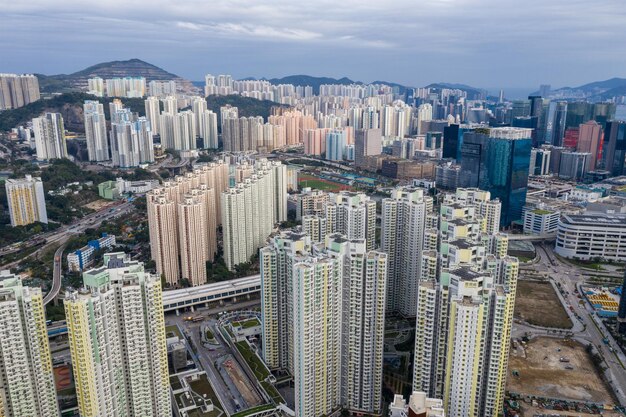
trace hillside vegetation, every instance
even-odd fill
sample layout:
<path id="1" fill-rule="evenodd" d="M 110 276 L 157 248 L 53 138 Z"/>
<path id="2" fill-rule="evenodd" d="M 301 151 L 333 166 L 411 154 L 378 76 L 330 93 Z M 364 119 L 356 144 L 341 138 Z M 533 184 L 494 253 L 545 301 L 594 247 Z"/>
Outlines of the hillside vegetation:
<path id="1" fill-rule="evenodd" d="M 108 103 L 112 102 L 113 98 L 100 98 L 83 93 L 74 92 L 70 93 L 61 94 L 50 99 L 42 99 L 17 109 L 7 110 L 0 113 L 0 131 L 8 131 L 16 126 L 23 125 L 46 112 L 57 112 L 62 114 L 66 130 L 84 131 L 84 123 L 82 106 L 85 100 L 96 100 L 104 104 L 105 118 L 110 119 Z M 145 116 L 145 111 L 144 100 L 140 98 L 122 98 L 122 103 L 132 111 L 137 113 L 141 116 Z"/>
<path id="2" fill-rule="evenodd" d="M 20 108 L 0 112 L 0 131 L 7 131 L 18 126 L 23 125 L 46 112 L 57 112 L 62 114 L 66 130 L 84 132 L 83 104 L 85 100 L 96 100 L 104 104 L 105 118 L 110 121 L 109 104 L 114 98 L 100 98 L 83 93 L 74 92 L 61 94 L 50 99 L 42 99 Z M 262 116 L 266 122 L 274 107 L 289 107 L 269 100 L 262 100 L 236 95 L 228 96 L 208 96 L 207 101 L 207 107 L 219 115 L 220 107 L 228 104 L 238 107 L 240 117 Z M 145 116 L 144 98 L 121 98 L 122 103 L 140 116 Z"/>
<path id="3" fill-rule="evenodd" d="M 262 116 L 266 122 L 268 118 L 271 115 L 274 108 L 285 107 L 289 107 L 272 101 L 266 100 L 260 100 L 248 97 L 243 97 L 239 95 L 230 95 L 226 96 L 211 96 L 207 97 L 207 107 L 211 110 L 219 115 L 220 107 L 230 105 L 238 108 L 239 117 Z"/>

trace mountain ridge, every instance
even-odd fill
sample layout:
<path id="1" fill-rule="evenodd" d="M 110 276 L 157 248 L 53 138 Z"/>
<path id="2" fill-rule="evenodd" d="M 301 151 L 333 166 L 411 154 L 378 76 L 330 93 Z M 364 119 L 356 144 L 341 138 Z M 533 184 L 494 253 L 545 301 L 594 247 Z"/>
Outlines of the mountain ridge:
<path id="1" fill-rule="evenodd" d="M 584 98 L 596 100 L 606 100 L 618 96 L 626 94 L 626 78 L 615 77 L 604 80 L 591 82 L 575 87 L 564 86 L 551 91 L 550 95 L 564 98 L 573 97 Z M 536 92 L 532 94 L 539 94 Z"/>
<path id="2" fill-rule="evenodd" d="M 192 92 L 197 90 L 190 81 L 154 65 L 137 58 L 126 60 L 120 60 L 104 62 L 96 64 L 70 74 L 60 74 L 54 75 L 34 74 L 39 78 L 40 88 L 42 93 L 68 92 L 86 90 L 88 83 L 88 79 L 98 76 L 102 78 L 133 77 L 142 77 L 146 78 L 146 82 L 157 80 L 174 80 L 177 84 L 177 88 L 183 91 Z"/>

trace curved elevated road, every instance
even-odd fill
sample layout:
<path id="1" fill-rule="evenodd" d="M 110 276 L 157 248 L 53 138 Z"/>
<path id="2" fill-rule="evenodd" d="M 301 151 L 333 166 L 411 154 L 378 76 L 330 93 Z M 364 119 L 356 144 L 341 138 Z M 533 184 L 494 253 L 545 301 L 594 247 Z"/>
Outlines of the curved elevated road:
<path id="1" fill-rule="evenodd" d="M 66 246 L 66 243 L 64 243 L 56 250 L 54 256 L 53 277 L 53 281 L 51 291 L 45 296 L 43 301 L 44 305 L 46 305 L 55 298 L 58 294 L 61 288 L 62 280 L 61 269 L 62 271 L 62 258 L 63 252 Z"/>

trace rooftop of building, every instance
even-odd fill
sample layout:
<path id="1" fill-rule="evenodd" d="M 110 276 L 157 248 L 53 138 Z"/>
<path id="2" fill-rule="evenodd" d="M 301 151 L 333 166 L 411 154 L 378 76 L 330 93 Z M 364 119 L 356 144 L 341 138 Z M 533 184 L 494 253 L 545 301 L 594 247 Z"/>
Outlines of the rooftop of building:
<path id="1" fill-rule="evenodd" d="M 474 270 L 467 266 L 462 266 L 450 271 L 451 273 L 459 278 L 464 281 L 470 281 L 474 280 L 483 276 L 484 275 Z"/>
<path id="2" fill-rule="evenodd" d="M 31 175 L 27 175 L 23 178 L 9 179 L 6 180 L 6 184 L 9 185 L 18 185 L 36 182 L 41 182 L 41 178 L 39 177 L 32 177 Z"/>
<path id="3" fill-rule="evenodd" d="M 474 243 L 465 239 L 457 239 L 448 243 L 451 245 L 457 247 L 461 249 L 468 249 L 472 247 L 477 246 Z"/>
<path id="4" fill-rule="evenodd" d="M 609 196 L 597 200 L 594 202 L 589 204 L 588 206 L 593 205 L 607 205 L 619 207 L 619 208 L 626 207 L 626 198 L 621 197 L 617 196 Z"/>
<path id="5" fill-rule="evenodd" d="M 532 210 L 532 214 L 533 213 L 537 215 L 547 215 L 555 213 L 557 213 L 557 211 L 553 210 L 540 209 L 539 208 Z"/>
<path id="6" fill-rule="evenodd" d="M 498 127 L 496 128 L 491 128 L 488 135 L 492 138 L 511 140 L 516 140 L 531 139 L 532 129 L 512 127 Z"/>
<path id="7" fill-rule="evenodd" d="M 562 215 L 561 221 L 568 224 L 577 225 L 601 226 L 610 227 L 615 227 L 622 228 L 626 227 L 626 215 L 617 215 L 600 213 L 590 212 L 577 215 Z"/>

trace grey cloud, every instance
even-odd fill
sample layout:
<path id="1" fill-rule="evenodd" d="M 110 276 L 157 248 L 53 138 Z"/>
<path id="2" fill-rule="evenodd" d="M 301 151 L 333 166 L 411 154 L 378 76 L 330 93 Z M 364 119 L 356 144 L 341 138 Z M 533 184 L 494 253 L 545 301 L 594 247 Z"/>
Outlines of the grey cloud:
<path id="1" fill-rule="evenodd" d="M 70 72 L 100 61 L 130 57 L 151 58 L 153 63 L 192 79 L 201 79 L 205 72 L 229 72 L 236 76 L 279 76 L 297 72 L 317 75 L 346 76 L 365 80 L 384 79 L 415 85 L 438 81 L 462 82 L 487 87 L 533 87 L 543 81 L 557 85 L 578 83 L 615 76 L 625 76 L 626 46 L 621 40 L 626 38 L 626 11 L 621 0 L 424 0 L 375 1 L 371 0 L 314 0 L 303 2 L 288 0 L 135 0 L 83 1 L 23 0 L 17 1 L 0 0 L 0 17 L 11 24 L 0 26 L 0 53 L 7 58 L 0 67 L 0 71 Z M 63 59 L 63 51 L 71 55 L 72 59 Z"/>

